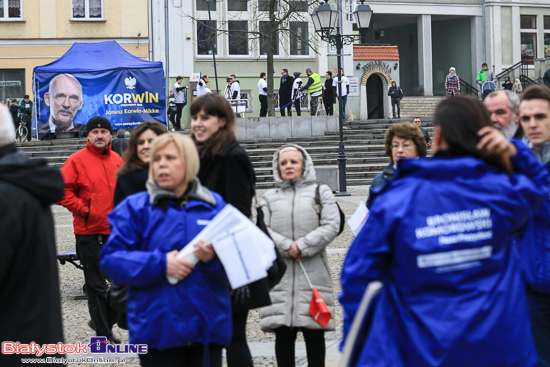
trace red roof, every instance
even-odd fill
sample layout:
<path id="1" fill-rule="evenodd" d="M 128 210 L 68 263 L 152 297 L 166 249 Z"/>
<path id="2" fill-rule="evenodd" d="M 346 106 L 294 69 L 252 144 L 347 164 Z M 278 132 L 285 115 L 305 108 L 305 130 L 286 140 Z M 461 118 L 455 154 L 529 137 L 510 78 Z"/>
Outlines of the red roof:
<path id="1" fill-rule="evenodd" d="M 398 46 L 353 46 L 353 60 L 399 60 Z"/>

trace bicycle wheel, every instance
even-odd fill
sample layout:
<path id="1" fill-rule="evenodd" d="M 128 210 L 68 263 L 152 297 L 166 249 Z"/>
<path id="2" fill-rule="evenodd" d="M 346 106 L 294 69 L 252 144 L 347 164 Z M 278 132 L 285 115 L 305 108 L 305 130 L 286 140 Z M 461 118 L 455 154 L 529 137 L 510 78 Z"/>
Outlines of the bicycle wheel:
<path id="1" fill-rule="evenodd" d="M 18 129 L 17 134 L 18 132 L 18 141 L 21 142 L 25 142 L 27 139 L 28 133 L 28 129 L 25 125 L 21 124 Z"/>

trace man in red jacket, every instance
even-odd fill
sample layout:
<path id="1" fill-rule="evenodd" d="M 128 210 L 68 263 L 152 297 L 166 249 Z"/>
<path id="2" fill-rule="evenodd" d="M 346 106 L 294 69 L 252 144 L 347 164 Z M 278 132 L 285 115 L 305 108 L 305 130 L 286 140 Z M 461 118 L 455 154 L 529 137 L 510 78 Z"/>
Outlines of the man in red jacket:
<path id="1" fill-rule="evenodd" d="M 61 170 L 65 183 L 65 191 L 63 199 L 57 203 L 68 209 L 73 215 L 73 223 L 76 240 L 76 250 L 84 269 L 85 282 L 88 298 L 88 307 L 92 322 L 91 326 L 95 329 L 97 336 L 104 336 L 112 342 L 120 343 L 120 339 L 114 337 L 111 329 L 116 319 L 116 312 L 110 307 L 108 299 L 108 289 L 105 276 L 100 269 L 99 256 L 102 246 L 106 242 L 110 232 L 110 228 L 107 217 L 113 208 L 113 199 L 116 182 L 115 172 L 123 163 L 121 157 L 111 149 L 112 125 L 105 117 L 95 116 L 89 120 L 86 127 L 87 141 L 86 147 L 70 156 L 64 164 Z"/>

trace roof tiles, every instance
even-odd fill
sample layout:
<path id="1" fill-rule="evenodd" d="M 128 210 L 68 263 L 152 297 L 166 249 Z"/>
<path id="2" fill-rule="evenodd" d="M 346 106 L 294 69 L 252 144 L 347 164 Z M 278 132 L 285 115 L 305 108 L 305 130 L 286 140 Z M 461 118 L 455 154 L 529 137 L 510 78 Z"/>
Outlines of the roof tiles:
<path id="1" fill-rule="evenodd" d="M 398 46 L 353 46 L 353 60 L 399 60 Z"/>

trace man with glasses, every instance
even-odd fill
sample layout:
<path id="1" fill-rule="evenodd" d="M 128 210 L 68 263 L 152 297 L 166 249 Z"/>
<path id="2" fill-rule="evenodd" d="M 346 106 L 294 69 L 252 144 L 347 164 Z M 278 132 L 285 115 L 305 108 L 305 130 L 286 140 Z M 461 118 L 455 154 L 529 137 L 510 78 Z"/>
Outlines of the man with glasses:
<path id="1" fill-rule="evenodd" d="M 50 115 L 47 122 L 41 124 L 38 128 L 38 139 L 44 139 L 49 133 L 74 132 L 83 137 L 86 131 L 86 125 L 75 123 L 74 118 L 83 105 L 82 87 L 79 81 L 73 75 L 67 74 L 59 74 L 50 80 L 48 92 L 44 94 L 44 101 L 50 110 Z"/>
<path id="2" fill-rule="evenodd" d="M 421 120 L 418 116 L 413 119 L 413 123 L 418 127 L 419 127 L 426 141 L 426 143 L 428 147 L 431 146 L 431 139 L 428 132 L 426 128 L 421 127 Z"/>

